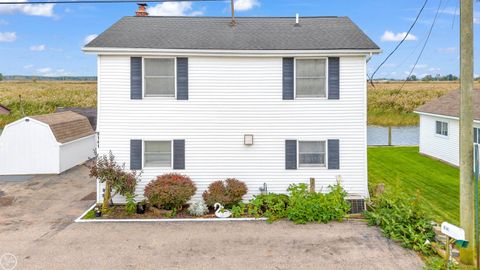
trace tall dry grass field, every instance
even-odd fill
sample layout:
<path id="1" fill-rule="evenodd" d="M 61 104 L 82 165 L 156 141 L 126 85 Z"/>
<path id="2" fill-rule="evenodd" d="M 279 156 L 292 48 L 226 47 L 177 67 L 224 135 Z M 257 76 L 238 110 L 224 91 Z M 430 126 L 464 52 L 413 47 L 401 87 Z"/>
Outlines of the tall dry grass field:
<path id="1" fill-rule="evenodd" d="M 96 82 L 53 81 L 39 81 L 35 82 L 27 81 L 2 81 L 0 84 L 0 103 L 10 109 L 12 114 L 4 116 L 0 115 L 0 129 L 6 125 L 26 115 L 36 115 L 54 112 L 57 107 L 96 107 Z"/>
<path id="2" fill-rule="evenodd" d="M 383 83 L 375 83 L 375 88 L 369 84 L 368 89 L 368 125 L 395 126 L 418 125 L 419 121 L 419 116 L 412 111 L 416 108 L 451 91 L 459 89 L 459 82 L 407 82 L 402 90 L 400 90 L 402 82 L 385 82 Z M 480 88 L 480 84 L 478 81 L 475 86 Z"/>

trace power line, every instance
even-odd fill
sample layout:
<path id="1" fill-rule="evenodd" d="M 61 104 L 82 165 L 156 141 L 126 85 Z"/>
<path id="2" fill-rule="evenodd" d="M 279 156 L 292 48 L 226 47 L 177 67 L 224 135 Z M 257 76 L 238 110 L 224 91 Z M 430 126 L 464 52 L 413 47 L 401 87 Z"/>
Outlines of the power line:
<path id="1" fill-rule="evenodd" d="M 370 81 L 371 85 L 374 86 L 373 81 L 373 79 L 376 73 L 383 65 L 395 52 L 401 45 L 406 39 L 409 35 L 411 31 L 416 24 L 420 16 L 428 2 L 428 0 L 425 0 L 424 4 L 423 5 L 417 15 L 414 21 L 403 38 L 397 45 L 394 49 L 381 63 L 376 69 L 371 76 Z"/>
<path id="2" fill-rule="evenodd" d="M 443 0 L 439 0 L 439 5 L 431 26 L 422 48 L 414 64 L 411 69 L 409 74 L 404 81 L 401 87 L 400 86 L 400 90 L 402 90 L 408 79 L 412 74 L 421 57 L 423 54 L 425 48 L 428 43 L 430 37 L 435 24 L 440 10 L 441 6 Z"/>
<path id="3" fill-rule="evenodd" d="M 20 5 L 43 4 L 86 4 L 91 3 L 95 4 L 110 3 L 136 3 L 141 2 L 148 3 L 157 2 L 161 3 L 162 2 L 187 2 L 187 0 L 95 0 L 87 1 L 89 0 L 70 1 L 45 1 L 23 2 L 0 2 L 0 5 Z M 227 0 L 188 0 L 188 2 L 227 2 Z"/>

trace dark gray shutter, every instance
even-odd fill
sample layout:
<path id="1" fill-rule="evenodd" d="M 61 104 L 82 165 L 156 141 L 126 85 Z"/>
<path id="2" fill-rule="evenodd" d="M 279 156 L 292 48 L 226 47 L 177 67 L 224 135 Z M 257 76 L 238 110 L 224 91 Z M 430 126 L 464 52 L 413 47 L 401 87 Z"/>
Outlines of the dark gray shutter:
<path id="1" fill-rule="evenodd" d="M 328 169 L 340 169 L 340 163 L 339 140 L 328 140 Z"/>
<path id="2" fill-rule="evenodd" d="M 479 136 L 478 133 L 480 130 L 480 129 L 476 128 L 474 128 L 474 143 L 480 143 L 480 141 L 478 141 Z"/>
<path id="3" fill-rule="evenodd" d="M 174 140 L 173 143 L 173 152 L 174 150 L 173 157 L 173 169 L 185 169 L 185 140 Z"/>
<path id="4" fill-rule="evenodd" d="M 283 58 L 283 100 L 293 100 L 294 98 L 294 59 L 292 58 Z"/>
<path id="5" fill-rule="evenodd" d="M 142 140 L 130 140 L 130 169 L 133 170 L 141 170 L 142 168 Z"/>
<path id="6" fill-rule="evenodd" d="M 131 73 L 130 83 L 131 91 L 131 99 L 142 99 L 142 58 L 140 57 L 131 57 L 130 69 Z"/>
<path id="7" fill-rule="evenodd" d="M 293 170 L 297 169 L 297 141 L 295 140 L 286 140 L 285 143 L 285 168 L 288 170 Z"/>
<path id="8" fill-rule="evenodd" d="M 340 98 L 339 87 L 339 78 L 340 74 L 339 61 L 339 57 L 329 57 L 328 60 L 328 99 L 338 99 Z"/>
<path id="9" fill-rule="evenodd" d="M 188 58 L 177 58 L 177 99 L 180 100 L 188 100 Z"/>

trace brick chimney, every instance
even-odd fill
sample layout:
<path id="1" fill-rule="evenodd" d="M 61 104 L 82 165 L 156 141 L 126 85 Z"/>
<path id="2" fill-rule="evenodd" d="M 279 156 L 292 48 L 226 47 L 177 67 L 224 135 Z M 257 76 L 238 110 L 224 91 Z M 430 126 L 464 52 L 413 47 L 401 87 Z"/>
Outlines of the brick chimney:
<path id="1" fill-rule="evenodd" d="M 136 12 L 135 11 L 136 16 L 147 16 L 149 15 L 147 11 L 146 10 L 147 4 L 145 3 L 138 3 L 138 8 Z"/>

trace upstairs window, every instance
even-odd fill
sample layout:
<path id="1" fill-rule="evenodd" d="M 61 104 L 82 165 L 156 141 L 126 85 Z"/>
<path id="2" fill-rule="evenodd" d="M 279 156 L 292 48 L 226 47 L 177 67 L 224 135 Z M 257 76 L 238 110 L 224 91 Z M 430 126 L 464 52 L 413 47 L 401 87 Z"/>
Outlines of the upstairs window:
<path id="1" fill-rule="evenodd" d="M 480 144 L 480 128 L 474 128 L 474 143 Z"/>
<path id="2" fill-rule="evenodd" d="M 171 158 L 172 154 L 171 147 L 171 141 L 144 141 L 144 167 L 171 167 Z"/>
<path id="3" fill-rule="evenodd" d="M 175 97 L 175 58 L 144 58 L 144 95 L 147 97 Z"/>
<path id="4" fill-rule="evenodd" d="M 446 122 L 440 121 L 436 121 L 436 133 L 437 135 L 448 136 L 448 123 Z"/>
<path id="5" fill-rule="evenodd" d="M 326 70 L 327 72 L 326 63 L 326 59 L 297 59 L 295 69 L 296 77 L 295 79 L 296 97 L 326 97 Z"/>
<path id="6" fill-rule="evenodd" d="M 325 141 L 299 141 L 299 167 L 325 167 L 326 163 L 326 145 Z"/>

